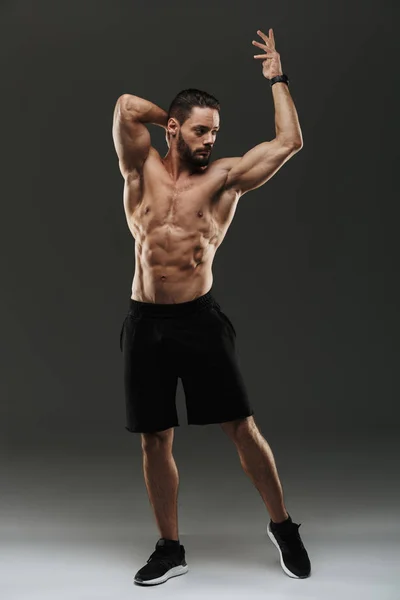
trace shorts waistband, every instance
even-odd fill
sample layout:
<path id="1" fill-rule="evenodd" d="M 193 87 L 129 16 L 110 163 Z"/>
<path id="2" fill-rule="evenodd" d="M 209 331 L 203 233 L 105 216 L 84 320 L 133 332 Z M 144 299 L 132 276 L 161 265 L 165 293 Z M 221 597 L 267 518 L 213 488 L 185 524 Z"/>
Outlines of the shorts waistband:
<path id="1" fill-rule="evenodd" d="M 215 306 L 219 306 L 210 290 L 209 292 L 193 300 L 181 303 L 166 304 L 143 302 L 130 298 L 128 314 L 135 316 L 164 317 L 178 317 L 193 314 L 199 310 L 208 307 Z"/>

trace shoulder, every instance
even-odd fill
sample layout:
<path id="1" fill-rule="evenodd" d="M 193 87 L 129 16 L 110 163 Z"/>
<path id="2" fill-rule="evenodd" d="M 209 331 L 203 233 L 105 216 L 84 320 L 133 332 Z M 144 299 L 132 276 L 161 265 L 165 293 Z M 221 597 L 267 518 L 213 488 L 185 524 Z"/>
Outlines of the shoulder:
<path id="1" fill-rule="evenodd" d="M 240 157 L 225 157 L 214 161 L 209 165 L 208 170 L 211 176 L 215 176 L 221 183 L 224 189 L 230 172 L 233 169 L 240 159 Z"/>
<path id="2" fill-rule="evenodd" d="M 213 167 L 215 165 L 216 168 L 227 172 L 228 174 L 230 170 L 237 164 L 240 159 L 240 157 L 227 157 L 219 159 L 218 159 L 212 163 Z"/>
<path id="3" fill-rule="evenodd" d="M 139 176 L 143 177 L 149 174 L 156 172 L 162 168 L 162 160 L 160 155 L 158 151 L 152 146 L 150 146 L 149 152 L 147 157 L 142 166 L 141 169 L 132 174 L 133 178 L 135 178 Z"/>
<path id="4" fill-rule="evenodd" d="M 152 161 L 156 161 L 160 163 L 162 162 L 161 156 L 159 152 L 152 146 L 151 145 L 148 158 L 152 160 Z"/>

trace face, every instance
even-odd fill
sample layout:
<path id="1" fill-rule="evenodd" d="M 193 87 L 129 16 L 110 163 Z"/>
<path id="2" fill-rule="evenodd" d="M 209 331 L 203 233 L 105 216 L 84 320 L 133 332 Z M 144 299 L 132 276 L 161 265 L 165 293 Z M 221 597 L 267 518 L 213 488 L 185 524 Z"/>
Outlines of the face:
<path id="1" fill-rule="evenodd" d="M 179 157 L 186 162 L 190 163 L 195 166 L 207 166 L 211 156 L 211 152 L 215 142 L 220 122 L 218 110 L 206 107 L 193 107 L 190 115 L 180 128 L 177 134 L 177 149 Z"/>

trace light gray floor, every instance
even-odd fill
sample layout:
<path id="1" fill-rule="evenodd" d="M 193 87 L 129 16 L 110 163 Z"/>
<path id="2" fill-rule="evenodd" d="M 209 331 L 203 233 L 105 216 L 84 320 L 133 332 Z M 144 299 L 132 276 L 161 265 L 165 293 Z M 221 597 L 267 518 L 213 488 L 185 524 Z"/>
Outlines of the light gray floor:
<path id="1" fill-rule="evenodd" d="M 217 426 L 190 428 L 183 426 L 176 433 L 174 452 L 180 474 L 179 507 L 180 540 L 185 546 L 189 572 L 150 589 L 134 585 L 131 579 L 154 549 L 158 535 L 142 477 L 139 438 L 126 433 L 112 440 L 100 434 L 90 440 L 85 436 L 71 438 L 65 433 L 45 440 L 30 453 L 16 452 L 2 466 L 2 488 L 0 559 L 1 569 L 0 590 L 3 600 L 67 600 L 145 598 L 253 598 L 325 600 L 335 599 L 392 600 L 400 598 L 400 535 L 398 467 L 399 448 L 394 437 L 385 435 L 373 444 L 367 437 L 357 438 L 353 435 L 286 438 L 278 433 L 270 437 L 284 489 L 287 508 L 295 522 L 301 523 L 300 533 L 310 555 L 313 571 L 309 580 L 297 580 L 287 577 L 280 567 L 278 553 L 266 534 L 268 515 L 259 494 L 242 471 L 236 454 L 229 440 L 223 440 Z"/>

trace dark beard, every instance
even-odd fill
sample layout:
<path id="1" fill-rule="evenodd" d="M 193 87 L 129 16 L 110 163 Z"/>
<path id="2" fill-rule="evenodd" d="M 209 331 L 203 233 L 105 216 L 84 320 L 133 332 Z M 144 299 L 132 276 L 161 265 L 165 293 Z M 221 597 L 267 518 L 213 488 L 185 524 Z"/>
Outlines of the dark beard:
<path id="1" fill-rule="evenodd" d="M 188 145 L 185 141 L 180 131 L 179 130 L 177 145 L 178 154 L 183 161 L 188 163 L 194 166 L 207 166 L 209 161 L 210 155 L 204 156 L 199 155 L 201 154 L 196 154 L 191 151 Z"/>

